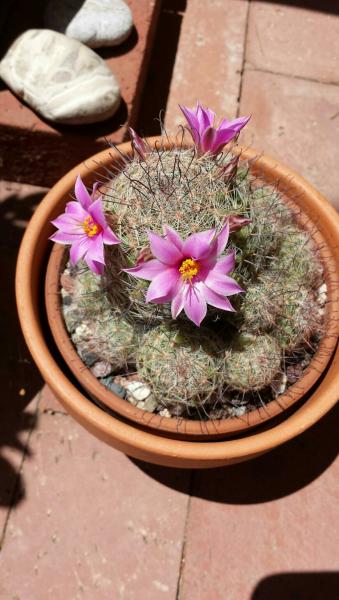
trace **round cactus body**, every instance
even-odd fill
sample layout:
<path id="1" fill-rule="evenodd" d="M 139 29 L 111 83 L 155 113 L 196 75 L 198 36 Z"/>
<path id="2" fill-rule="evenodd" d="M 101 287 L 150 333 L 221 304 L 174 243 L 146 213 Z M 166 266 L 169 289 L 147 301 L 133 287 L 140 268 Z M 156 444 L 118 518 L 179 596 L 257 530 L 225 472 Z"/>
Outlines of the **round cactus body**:
<path id="1" fill-rule="evenodd" d="M 241 334 L 233 340 L 232 348 L 226 351 L 224 361 L 224 383 L 232 389 L 246 392 L 252 390 L 259 390 L 270 385 L 278 374 L 281 368 L 281 351 L 275 339 L 267 335 L 263 336 L 254 336 Z"/>
<path id="2" fill-rule="evenodd" d="M 136 355 L 138 371 L 143 380 L 151 384 L 153 394 L 160 404 L 166 405 L 179 404 L 197 406 L 201 405 L 209 398 L 216 388 L 217 384 L 217 357 L 221 350 L 221 343 L 218 337 L 208 330 L 193 331 L 181 330 L 177 327 L 168 327 L 161 325 L 146 332 L 142 338 Z"/>

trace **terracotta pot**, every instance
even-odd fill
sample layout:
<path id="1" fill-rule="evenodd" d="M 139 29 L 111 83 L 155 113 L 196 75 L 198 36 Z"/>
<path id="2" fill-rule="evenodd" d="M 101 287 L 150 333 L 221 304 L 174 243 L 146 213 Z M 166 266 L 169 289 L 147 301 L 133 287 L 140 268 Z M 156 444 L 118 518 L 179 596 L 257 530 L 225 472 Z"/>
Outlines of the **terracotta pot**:
<path id="1" fill-rule="evenodd" d="M 328 364 L 336 344 L 337 322 L 334 316 L 339 307 L 335 301 L 335 287 L 332 283 L 334 260 L 330 250 L 322 235 L 317 231 L 311 233 L 320 250 L 320 254 L 326 266 L 325 278 L 328 286 L 328 299 L 325 316 L 328 328 L 309 366 L 301 378 L 276 400 L 273 400 L 262 409 L 249 412 L 242 418 L 230 418 L 218 420 L 202 421 L 162 417 L 140 409 L 108 390 L 98 380 L 84 364 L 75 350 L 65 326 L 61 309 L 60 276 L 68 259 L 68 250 L 58 244 L 54 245 L 48 262 L 45 285 L 45 298 L 48 320 L 53 336 L 59 351 L 67 364 L 79 382 L 93 398 L 124 418 L 134 421 L 139 426 L 153 430 L 158 434 L 164 434 L 183 439 L 216 439 L 241 433 L 251 428 L 264 425 L 303 398 L 315 383 Z M 308 219 L 304 219 L 304 228 L 314 230 L 314 223 Z M 59 212 L 63 211 L 64 206 L 60 205 Z"/>
<path id="2" fill-rule="evenodd" d="M 57 183 L 37 209 L 25 234 L 19 254 L 16 283 L 18 309 L 23 331 L 29 348 L 43 376 L 69 412 L 86 427 L 101 439 L 133 456 L 161 464 L 188 467 L 207 467 L 237 462 L 260 454 L 290 439 L 314 423 L 336 402 L 336 371 L 339 360 L 338 351 L 329 369 L 320 385 L 308 400 L 294 414 L 278 425 L 266 431 L 238 439 L 214 442 L 182 441 L 174 439 L 173 431 L 168 431 L 171 439 L 159 436 L 109 415 L 96 406 L 75 388 L 63 373 L 48 348 L 42 329 L 38 303 L 38 295 L 43 261 L 47 254 L 48 237 L 52 231 L 50 220 L 59 214 L 73 188 L 76 176 L 79 172 L 89 186 L 95 180 L 95 173 L 88 170 L 88 165 L 79 165 Z M 320 355 L 315 358 L 322 361 L 324 353 L 327 357 L 321 366 L 321 370 L 328 360 L 338 337 L 338 295 L 339 219 L 335 211 L 308 183 L 288 169 L 267 157 L 263 157 L 255 162 L 254 168 L 264 174 L 266 180 L 280 180 L 291 196 L 298 197 L 298 204 L 305 214 L 305 220 L 317 223 L 323 251 L 326 255 L 327 277 L 331 302 L 329 329 Z M 96 169 L 111 163 L 113 154 L 110 149 L 92 157 Z M 305 375 L 311 382 L 304 381 L 302 394 L 317 380 L 311 368 Z M 246 151 L 243 158 L 250 159 L 255 157 L 255 151 Z M 119 149 L 127 154 L 130 150 L 130 144 L 124 144 Z M 116 396 L 127 408 L 138 410 Z M 194 435 L 206 435 L 201 430 Z M 54 298 L 56 290 L 49 290 Z M 219 434 L 213 427 L 212 434 Z M 54 259 L 62 249 L 55 252 Z M 96 384 L 103 388 L 95 379 Z"/>

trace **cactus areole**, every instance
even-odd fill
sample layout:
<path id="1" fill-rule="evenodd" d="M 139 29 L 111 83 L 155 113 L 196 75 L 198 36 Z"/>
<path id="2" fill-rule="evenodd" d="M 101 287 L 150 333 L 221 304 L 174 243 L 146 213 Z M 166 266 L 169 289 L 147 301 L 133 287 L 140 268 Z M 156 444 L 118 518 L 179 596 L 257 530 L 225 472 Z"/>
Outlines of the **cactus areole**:
<path id="1" fill-rule="evenodd" d="M 174 143 L 149 142 L 130 129 L 132 150 L 104 171 L 90 194 L 79 175 L 74 183 L 74 199 L 67 203 L 64 213 L 52 221 L 57 230 L 50 239 L 65 246 L 60 284 L 62 317 L 73 347 L 91 379 L 97 379 L 105 393 L 117 397 L 121 406 L 129 407 L 125 415 L 145 415 L 166 423 L 176 421 L 179 434 L 181 423 L 191 422 L 200 425 L 230 421 L 232 432 L 257 423 L 252 414 L 275 415 L 290 403 L 286 399 L 300 397 L 295 390 L 317 355 L 327 347 L 329 361 L 333 346 L 323 346 L 329 324 L 329 276 L 316 225 L 303 215 L 295 199 L 282 187 L 262 177 L 249 161 L 243 158 L 237 146 L 237 136 L 250 117 L 216 122 L 216 114 L 198 103 L 195 109 L 180 106 L 188 125 L 180 130 Z"/>

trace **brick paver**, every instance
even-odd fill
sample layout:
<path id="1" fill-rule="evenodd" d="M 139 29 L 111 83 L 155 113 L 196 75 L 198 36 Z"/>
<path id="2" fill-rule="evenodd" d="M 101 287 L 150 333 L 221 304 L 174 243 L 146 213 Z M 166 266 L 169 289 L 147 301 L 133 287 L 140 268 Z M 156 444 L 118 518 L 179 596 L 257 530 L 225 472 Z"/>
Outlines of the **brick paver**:
<path id="1" fill-rule="evenodd" d="M 0 546 L 4 526 L 8 513 L 8 509 L 11 504 L 21 504 L 25 497 L 25 487 L 19 471 L 26 448 L 30 432 L 35 425 L 35 415 L 41 384 L 41 379 L 27 351 L 20 329 L 15 309 L 14 292 L 14 278 L 17 248 L 26 225 L 33 212 L 34 208 L 44 195 L 46 189 L 5 181 L 0 181 L 0 261 L 1 283 L 0 305 L 1 327 L 1 342 L 2 348 L 0 366 L 1 389 L 0 450 Z"/>
<path id="2" fill-rule="evenodd" d="M 337 172 L 339 161 L 339 86 L 314 82 L 307 80 L 256 71 L 244 71 L 240 110 L 241 114 L 252 113 L 252 119 L 240 138 L 241 143 L 249 144 L 281 160 L 296 170 L 318 188 L 339 209 L 339 190 Z"/>
<path id="3" fill-rule="evenodd" d="M 128 458 L 95 439 L 67 415 L 40 415 L 39 427 L 33 431 L 30 442 L 33 459 L 25 461 L 22 474 L 26 488 L 26 501 L 13 510 L 7 529 L 2 558 L 2 573 L 0 587 L 0 600 L 15 598 L 27 600 L 74 600 L 84 598 L 96 599 L 157 600 L 162 597 L 175 600 L 188 498 L 189 472 L 168 470 L 168 487 L 150 477 Z"/>
<path id="4" fill-rule="evenodd" d="M 339 71 L 338 67 L 339 53 L 339 15 L 324 12 L 325 8 L 320 1 L 317 6 L 321 11 L 311 10 L 297 5 L 288 6 L 283 3 L 254 1 L 250 3 L 249 22 L 246 55 L 247 67 L 258 69 L 330 83 L 339 83 Z"/>
<path id="5" fill-rule="evenodd" d="M 218 114 L 232 117 L 236 116 L 243 57 L 248 1 L 226 0 L 207 3 L 203 0 L 196 0 L 192 2 L 188 2 L 181 31 L 171 87 L 167 105 L 165 124 L 170 131 L 175 130 L 177 125 L 182 121 L 178 107 L 178 103 L 193 107 L 198 99 L 206 106 L 213 107 Z"/>
<path id="6" fill-rule="evenodd" d="M 277 600 L 277 588 L 273 586 L 271 592 L 261 596 L 254 596 L 255 589 L 266 577 L 275 574 L 292 574 L 302 573 L 333 572 L 338 570 L 338 509 L 339 491 L 338 487 L 339 467 L 337 434 L 339 422 L 339 406 L 314 428 L 290 443 L 265 456 L 250 462 L 218 470 L 195 473 L 187 530 L 184 564 L 179 595 L 180 600 L 260 600 Z M 296 589 L 290 586 L 290 595 L 283 595 L 283 589 L 279 590 L 279 600 L 335 598 L 338 592 L 338 577 L 332 580 L 332 594 L 315 596 L 307 580 L 300 595 L 295 595 Z"/>

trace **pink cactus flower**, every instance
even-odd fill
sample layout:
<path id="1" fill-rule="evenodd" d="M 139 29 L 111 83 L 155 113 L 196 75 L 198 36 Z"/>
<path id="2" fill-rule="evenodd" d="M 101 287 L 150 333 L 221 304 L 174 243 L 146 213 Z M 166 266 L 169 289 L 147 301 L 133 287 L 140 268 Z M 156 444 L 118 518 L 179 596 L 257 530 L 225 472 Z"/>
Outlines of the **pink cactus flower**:
<path id="1" fill-rule="evenodd" d="M 94 184 L 91 196 L 88 192 L 79 175 L 75 185 L 75 193 L 76 201 L 71 201 L 67 203 L 64 213 L 51 222 L 59 230 L 53 234 L 50 239 L 61 244 L 70 244 L 70 259 L 72 264 L 76 264 L 79 260 L 83 259 L 91 270 L 95 273 L 99 275 L 103 274 L 105 262 L 104 253 L 104 244 L 111 245 L 120 243 L 120 241 L 107 224 L 102 205 L 102 198 L 94 199 L 94 197 L 98 184 Z"/>
<path id="2" fill-rule="evenodd" d="M 235 138 L 242 128 L 246 125 L 251 116 L 245 117 L 241 117 L 230 121 L 224 118 L 216 128 L 214 125 L 216 114 L 208 108 L 203 108 L 198 101 L 196 109 L 190 109 L 183 106 L 179 106 L 186 119 L 195 144 L 200 154 L 210 153 L 216 156 L 228 142 Z"/>
<path id="3" fill-rule="evenodd" d="M 149 241 L 153 259 L 141 262 L 134 267 L 124 270 L 135 277 L 151 281 L 146 297 L 146 302 L 162 303 L 171 302 L 172 316 L 175 320 L 183 309 L 189 319 L 199 326 L 206 315 L 207 309 L 207 304 L 223 310 L 230 311 L 234 310 L 227 297 L 243 291 L 236 281 L 227 275 L 234 270 L 235 262 L 235 254 L 233 250 L 226 255 L 222 255 L 227 243 L 229 234 L 229 226 L 227 222 L 219 233 L 214 229 L 192 234 L 184 242 L 177 232 L 168 226 L 164 226 L 164 238 L 152 232 L 148 232 Z"/>

